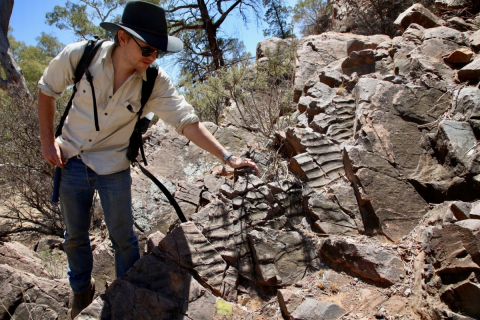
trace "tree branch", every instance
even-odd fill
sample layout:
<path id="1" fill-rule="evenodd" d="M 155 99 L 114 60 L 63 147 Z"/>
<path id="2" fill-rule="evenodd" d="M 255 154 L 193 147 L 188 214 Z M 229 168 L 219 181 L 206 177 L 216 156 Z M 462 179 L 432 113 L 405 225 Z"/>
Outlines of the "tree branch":
<path id="1" fill-rule="evenodd" d="M 219 27 L 224 21 L 230 12 L 237 6 L 242 2 L 242 0 L 238 0 L 231 6 L 230 6 L 214 24 L 215 29 L 216 28 L 220 28 Z"/>
<path id="2" fill-rule="evenodd" d="M 171 13 L 173 13 L 179 10 L 191 8 L 197 9 L 200 7 L 197 5 L 184 5 L 186 6 L 182 6 L 176 7 L 170 10 L 166 10 L 166 12 Z"/>

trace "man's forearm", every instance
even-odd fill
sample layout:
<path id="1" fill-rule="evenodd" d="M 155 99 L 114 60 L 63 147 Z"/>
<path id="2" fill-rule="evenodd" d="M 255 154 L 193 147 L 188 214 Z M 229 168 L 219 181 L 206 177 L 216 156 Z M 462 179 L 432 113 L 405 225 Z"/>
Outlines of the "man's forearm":
<path id="1" fill-rule="evenodd" d="M 188 125 L 183 129 L 184 136 L 201 148 L 212 154 L 220 160 L 223 160 L 223 158 L 228 152 L 216 139 L 201 122 L 198 122 Z"/>
<path id="2" fill-rule="evenodd" d="M 42 144 L 47 143 L 53 143 L 54 139 L 54 125 L 55 103 L 55 99 L 42 93 L 39 89 L 38 104 L 38 114 L 40 129 L 40 137 Z"/>
<path id="3" fill-rule="evenodd" d="M 62 155 L 58 145 L 55 141 L 54 130 L 55 99 L 44 94 L 40 90 L 39 94 L 38 103 L 38 113 L 40 129 L 40 137 L 42 149 L 42 153 L 45 159 L 50 165 L 55 166 L 55 165 L 63 168 L 65 164 L 65 160 Z"/>
<path id="4" fill-rule="evenodd" d="M 200 121 L 186 126 L 183 130 L 183 134 L 190 140 L 198 146 L 203 149 L 207 151 L 218 158 L 219 160 L 223 161 L 224 157 L 229 153 L 217 140 Z M 253 160 L 249 159 L 232 156 L 228 158 L 227 163 L 230 167 L 235 168 L 245 167 L 246 166 L 254 168 L 258 176 L 260 171 Z"/>

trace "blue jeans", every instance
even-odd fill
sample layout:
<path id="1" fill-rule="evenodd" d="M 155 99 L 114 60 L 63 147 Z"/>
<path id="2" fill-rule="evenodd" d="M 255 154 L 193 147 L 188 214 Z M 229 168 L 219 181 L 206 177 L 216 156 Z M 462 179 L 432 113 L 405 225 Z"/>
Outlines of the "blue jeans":
<path id="1" fill-rule="evenodd" d="M 95 190 L 99 193 L 102 207 L 111 242 L 115 252 L 116 277 L 121 277 L 140 257 L 138 241 L 133 231 L 133 219 L 131 205 L 131 185 L 130 168 L 120 172 L 108 175 L 99 175 L 83 163 L 81 159 L 74 157 L 69 159 L 65 167 L 61 170 L 60 193 L 60 202 L 62 215 L 65 226 L 64 240 L 63 244 L 68 260 L 68 275 L 71 287 L 74 293 L 84 293 L 89 287 L 93 265 L 93 258 L 89 235 L 89 230 L 91 218 L 90 213 Z"/>

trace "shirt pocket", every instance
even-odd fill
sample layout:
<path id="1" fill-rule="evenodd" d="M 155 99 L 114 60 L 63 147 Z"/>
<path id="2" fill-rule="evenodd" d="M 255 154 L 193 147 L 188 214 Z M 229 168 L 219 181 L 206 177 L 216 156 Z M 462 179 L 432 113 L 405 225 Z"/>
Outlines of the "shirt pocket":
<path id="1" fill-rule="evenodd" d="M 129 100 L 124 103 L 126 110 L 133 114 L 137 114 L 139 111 L 141 107 L 141 103 L 140 99 L 135 99 L 133 100 Z"/>
<path id="2" fill-rule="evenodd" d="M 81 79 L 77 85 L 77 91 L 75 95 L 75 99 L 76 104 L 80 104 L 93 107 L 93 100 L 92 89 L 90 84 L 86 79 L 85 77 Z M 98 89 L 94 86 L 95 97 L 96 101 L 98 107 L 99 105 L 99 100 L 101 96 L 102 91 Z"/>

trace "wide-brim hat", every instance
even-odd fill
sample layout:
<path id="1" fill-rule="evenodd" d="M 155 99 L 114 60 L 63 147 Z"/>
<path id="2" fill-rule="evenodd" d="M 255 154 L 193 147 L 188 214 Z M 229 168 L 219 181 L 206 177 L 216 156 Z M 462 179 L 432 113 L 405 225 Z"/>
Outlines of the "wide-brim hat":
<path id="1" fill-rule="evenodd" d="M 99 25 L 106 30 L 115 33 L 121 28 L 133 36 L 153 47 L 168 52 L 180 52 L 183 48 L 183 43 L 179 38 L 168 35 L 168 26 L 164 9 L 156 5 L 142 1 L 129 1 L 125 6 L 122 16 L 121 21 L 117 23 L 107 22 L 103 22 Z"/>

